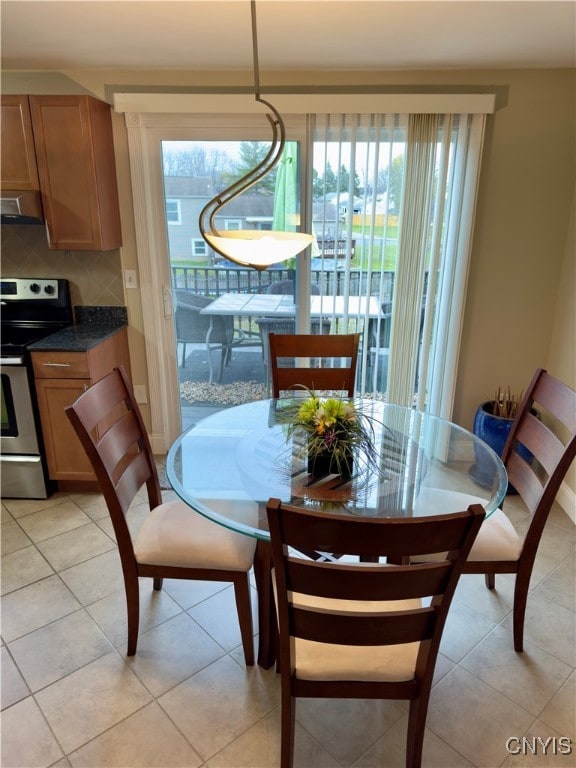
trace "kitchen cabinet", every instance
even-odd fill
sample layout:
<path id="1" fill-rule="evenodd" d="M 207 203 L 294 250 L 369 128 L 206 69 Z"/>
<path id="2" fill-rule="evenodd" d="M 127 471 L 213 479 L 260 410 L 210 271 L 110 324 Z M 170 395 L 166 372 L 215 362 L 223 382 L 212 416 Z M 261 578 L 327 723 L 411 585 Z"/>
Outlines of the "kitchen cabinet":
<path id="1" fill-rule="evenodd" d="M 27 191 L 39 189 L 39 183 L 29 102 L 28 96 L 2 96 L 0 104 L 1 124 L 1 156 L 2 160 L 0 186 L 1 190 Z"/>
<path id="2" fill-rule="evenodd" d="M 129 374 L 130 367 L 126 327 L 122 328 L 85 351 L 44 351 L 31 353 L 39 410 L 48 468 L 50 479 L 58 481 L 61 488 L 73 487 L 73 483 L 81 483 L 97 480 L 83 448 L 64 411 L 67 406 L 73 403 L 82 392 L 116 367 L 122 365 Z"/>
<path id="3" fill-rule="evenodd" d="M 89 96 L 3 96 L 1 101 L 2 115 L 2 189 L 40 189 L 50 248 L 57 250 L 109 250 L 121 246 L 121 230 L 110 105 Z M 35 162 L 28 181 L 25 174 L 35 155 Z M 6 156 L 11 157 L 5 177 Z M 30 145 L 30 126 L 33 140 Z M 20 186 L 29 183 L 37 186 Z M 38 175 L 33 178 L 34 168 Z"/>

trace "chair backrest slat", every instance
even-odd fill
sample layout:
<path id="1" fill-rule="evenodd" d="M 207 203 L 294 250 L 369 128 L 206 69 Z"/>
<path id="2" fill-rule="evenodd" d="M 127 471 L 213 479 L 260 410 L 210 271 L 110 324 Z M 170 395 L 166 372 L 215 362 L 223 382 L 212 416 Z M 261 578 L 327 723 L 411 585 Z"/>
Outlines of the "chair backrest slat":
<path id="1" fill-rule="evenodd" d="M 433 635 L 438 613 L 430 607 L 415 611 L 396 611 L 360 613 L 349 614 L 317 612 L 296 607 L 291 607 L 289 615 L 289 635 L 310 641 L 355 646 L 394 645 L 429 640 Z"/>
<path id="2" fill-rule="evenodd" d="M 301 558 L 288 558 L 286 574 L 288 589 L 301 594 L 307 594 L 310 588 L 315 595 L 323 598 L 349 600 L 357 599 L 358 594 L 364 594 L 366 600 L 402 600 L 434 595 L 444 590 L 451 571 L 451 562 L 443 560 L 421 566 L 415 565 L 408 571 L 401 566 L 366 563 L 360 567 L 343 563 L 331 564 L 305 560 Z"/>

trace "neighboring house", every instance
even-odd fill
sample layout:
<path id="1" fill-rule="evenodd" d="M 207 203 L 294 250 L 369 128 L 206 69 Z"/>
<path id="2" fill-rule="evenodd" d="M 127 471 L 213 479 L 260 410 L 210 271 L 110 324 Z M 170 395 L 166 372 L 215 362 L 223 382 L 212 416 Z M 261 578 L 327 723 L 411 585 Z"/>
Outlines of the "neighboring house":
<path id="1" fill-rule="evenodd" d="M 178 176 L 164 177 L 165 205 L 170 258 L 171 262 L 183 261 L 190 262 L 205 263 L 207 259 L 213 262 L 220 261 L 200 235 L 199 216 L 204 206 L 216 194 L 208 177 Z M 224 206 L 215 217 L 214 222 L 216 228 L 223 231 L 246 229 L 268 230 L 272 228 L 274 200 L 271 195 L 252 194 L 248 191 Z M 315 202 L 313 208 L 313 218 L 318 224 L 315 228 L 317 236 L 334 237 L 334 233 L 338 231 L 335 205 L 327 197 L 327 202 L 319 201 Z"/>

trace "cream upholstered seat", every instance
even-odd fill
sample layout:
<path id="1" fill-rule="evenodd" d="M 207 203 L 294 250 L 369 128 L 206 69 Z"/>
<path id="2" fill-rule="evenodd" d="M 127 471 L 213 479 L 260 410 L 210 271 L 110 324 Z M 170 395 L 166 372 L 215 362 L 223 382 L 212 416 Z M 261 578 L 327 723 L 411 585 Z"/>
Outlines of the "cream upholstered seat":
<path id="1" fill-rule="evenodd" d="M 128 656 L 136 654 L 139 622 L 139 577 L 152 577 L 155 590 L 161 589 L 163 578 L 233 582 L 246 665 L 253 665 L 254 657 L 249 572 L 253 562 L 256 544 L 255 539 L 235 533 L 208 520 L 180 501 L 163 502 L 155 463 L 148 437 L 130 385 L 123 369 L 116 369 L 85 391 L 66 412 L 92 464 L 106 501 L 114 529 L 123 571 L 128 617 Z M 150 511 L 134 541 L 126 520 L 126 514 L 138 491 L 146 483 Z"/>
<path id="2" fill-rule="evenodd" d="M 279 632 L 281 687 L 281 766 L 289 768 L 293 761 L 295 699 L 299 697 L 327 698 L 375 698 L 408 699 L 410 703 L 405 765 L 416 768 L 420 765 L 428 702 L 439 645 L 449 606 L 461 571 L 485 513 L 477 504 L 465 512 L 416 518 L 362 518 L 300 509 L 270 498 L 267 507 L 274 569 L 273 575 Z M 365 563 L 300 556 L 302 550 L 363 558 Z M 440 561 L 409 565 L 410 557 L 429 552 L 448 552 Z M 377 562 L 380 556 L 403 560 L 408 564 L 393 565 Z"/>
<path id="3" fill-rule="evenodd" d="M 152 509 L 142 525 L 134 543 L 134 553 L 137 562 L 143 564 L 176 567 L 193 567 L 202 569 L 233 570 L 247 572 L 251 567 L 254 559 L 255 541 L 247 536 L 241 536 L 223 527 L 215 529 L 214 523 L 198 514 L 182 501 L 170 501 Z"/>

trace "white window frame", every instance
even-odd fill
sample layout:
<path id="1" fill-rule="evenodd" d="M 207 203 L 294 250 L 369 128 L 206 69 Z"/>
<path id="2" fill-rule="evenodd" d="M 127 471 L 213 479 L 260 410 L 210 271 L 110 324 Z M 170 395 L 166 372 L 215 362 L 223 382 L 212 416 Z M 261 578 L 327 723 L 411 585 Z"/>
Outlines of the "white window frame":
<path id="1" fill-rule="evenodd" d="M 191 238 L 191 249 L 193 256 L 208 256 L 208 248 L 207 244 L 203 239 L 199 238 Z"/>
<path id="2" fill-rule="evenodd" d="M 181 200 L 177 198 L 166 198 L 166 220 L 169 225 L 182 225 L 181 206 Z M 176 220 L 170 220 L 169 216 L 168 207 L 169 202 L 171 204 L 176 204 Z"/>
<path id="3" fill-rule="evenodd" d="M 242 219 L 236 218 L 230 219 L 226 218 L 225 221 L 225 231 L 237 231 L 242 230 Z"/>

